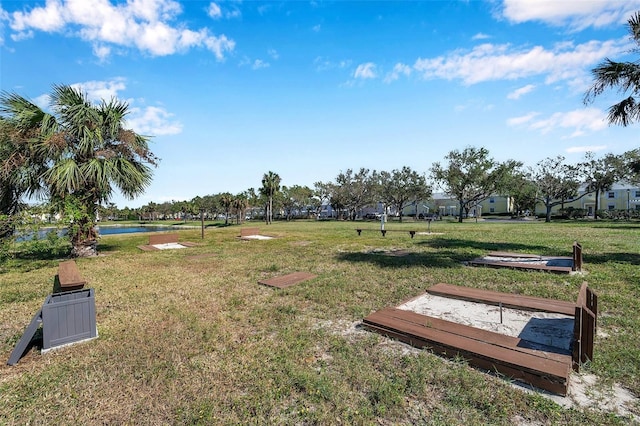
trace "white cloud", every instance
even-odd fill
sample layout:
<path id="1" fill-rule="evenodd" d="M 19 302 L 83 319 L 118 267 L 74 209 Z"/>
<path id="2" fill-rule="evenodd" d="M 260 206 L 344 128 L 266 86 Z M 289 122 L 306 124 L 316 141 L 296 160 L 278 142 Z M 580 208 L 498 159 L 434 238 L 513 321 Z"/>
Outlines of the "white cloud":
<path id="1" fill-rule="evenodd" d="M 125 78 L 116 78 L 109 81 L 90 81 L 72 84 L 71 87 L 78 89 L 86 93 L 87 97 L 93 102 L 99 103 L 102 99 L 108 102 L 111 98 L 118 98 L 118 92 L 122 91 L 126 89 Z"/>
<path id="2" fill-rule="evenodd" d="M 577 153 L 596 152 L 605 150 L 609 147 L 606 145 L 599 145 L 595 146 L 576 146 L 570 147 L 565 150 L 568 153 Z"/>
<path id="3" fill-rule="evenodd" d="M 318 56 L 313 61 L 317 71 L 325 71 L 333 69 L 342 69 L 350 67 L 352 62 L 349 60 L 344 60 L 335 62 L 325 57 Z"/>
<path id="4" fill-rule="evenodd" d="M 29 13 L 18 11 L 11 14 L 11 18 L 10 26 L 14 31 L 21 32 L 27 31 L 30 29 L 34 29 L 49 32 L 61 30 L 66 23 L 64 16 L 64 7 L 58 0 L 49 0 L 44 8 L 40 7 L 33 8 Z"/>
<path id="5" fill-rule="evenodd" d="M 472 40 L 482 40 L 492 38 L 488 35 L 483 33 L 478 33 L 472 37 Z"/>
<path id="6" fill-rule="evenodd" d="M 371 62 L 358 65 L 354 73 L 354 78 L 367 79 L 372 79 L 376 77 L 375 64 Z"/>
<path id="7" fill-rule="evenodd" d="M 34 103 L 42 109 L 46 111 L 49 108 L 51 99 L 49 94 L 44 94 L 37 97 L 33 100 Z"/>
<path id="8" fill-rule="evenodd" d="M 97 104 L 104 100 L 108 102 L 114 97 L 129 104 L 129 113 L 126 120 L 125 127 L 130 128 L 140 134 L 150 136 L 156 136 L 178 134 L 182 132 L 182 123 L 173 119 L 173 114 L 167 111 L 163 108 L 154 106 L 142 107 L 135 106 L 135 101 L 122 99 L 118 94 L 126 89 L 126 79 L 118 77 L 108 81 L 89 81 L 71 84 L 71 87 L 78 89 L 85 93 L 90 101 Z M 34 103 L 47 111 L 50 105 L 50 98 L 49 94 L 44 94 L 35 98 Z"/>
<path id="9" fill-rule="evenodd" d="M 536 112 L 532 112 L 528 114 L 523 116 L 517 117 L 512 118 L 507 120 L 507 124 L 510 126 L 519 126 L 532 121 L 535 117 L 539 115 L 540 114 Z"/>
<path id="10" fill-rule="evenodd" d="M 321 26 L 322 25 L 318 24 L 312 27 L 312 31 L 316 32 L 320 32 L 321 28 Z"/>
<path id="11" fill-rule="evenodd" d="M 279 59 L 279 53 L 274 49 L 268 49 L 268 51 L 267 52 L 270 57 L 275 60 Z"/>
<path id="12" fill-rule="evenodd" d="M 125 3 L 115 5 L 109 0 L 47 0 L 45 6 L 33 8 L 26 12 L 18 11 L 10 14 L 10 27 L 14 32 L 11 37 L 15 40 L 33 35 L 35 31 L 54 32 L 63 32 L 74 35 L 92 44 L 96 55 L 103 61 L 111 51 L 106 49 L 115 46 L 134 48 L 154 56 L 164 56 L 192 48 L 203 47 L 213 52 L 218 60 L 224 59 L 224 54 L 235 49 L 235 43 L 224 35 L 217 36 L 210 33 L 208 29 L 191 30 L 182 25 L 173 23 L 182 12 L 181 4 L 172 0 L 130 0 Z"/>
<path id="13" fill-rule="evenodd" d="M 100 62 L 105 60 L 110 56 L 111 52 L 111 48 L 108 46 L 101 44 L 97 44 L 97 43 L 93 45 L 93 52 L 95 56 L 99 58 Z"/>
<path id="14" fill-rule="evenodd" d="M 545 118 L 535 119 L 541 114 L 535 113 L 531 113 L 527 115 L 510 119 L 506 122 L 511 126 L 519 126 L 526 125 L 527 129 L 540 132 L 544 134 L 560 129 L 568 129 L 572 130 L 570 137 L 576 137 L 602 130 L 607 127 L 606 113 L 597 108 L 584 108 L 566 112 L 557 112 Z"/>
<path id="15" fill-rule="evenodd" d="M 182 133 L 182 124 L 176 121 L 171 121 L 173 115 L 162 108 L 151 106 L 144 108 L 131 108 L 129 117 L 126 124 L 137 133 L 144 135 L 153 136 L 170 135 Z"/>
<path id="16" fill-rule="evenodd" d="M 396 80 L 402 75 L 409 77 L 412 71 L 410 66 L 401 63 L 397 63 L 391 72 L 387 74 L 384 80 L 387 84 Z"/>
<path id="17" fill-rule="evenodd" d="M 535 87 L 535 85 L 530 84 L 525 86 L 524 86 L 515 90 L 507 95 L 507 98 L 510 99 L 516 100 L 518 99 L 522 96 L 526 94 L 531 92 Z"/>
<path id="18" fill-rule="evenodd" d="M 562 80 L 569 80 L 579 78 L 586 72 L 585 68 L 600 61 L 605 57 L 612 57 L 629 51 L 630 47 L 628 37 L 623 39 L 606 41 L 591 41 L 576 46 L 570 43 L 559 44 L 550 49 L 538 46 L 526 49 L 515 49 L 510 45 L 481 44 L 470 51 L 458 50 L 449 55 L 416 60 L 413 68 L 426 79 L 440 78 L 449 80 L 458 79 L 469 85 L 487 81 L 502 80 L 510 80 L 539 75 L 546 75 L 547 84 Z"/>
<path id="19" fill-rule="evenodd" d="M 212 18 L 214 19 L 218 19 L 222 16 L 222 12 L 220 6 L 215 3 L 211 2 L 207 10 L 208 15 Z"/>
<path id="20" fill-rule="evenodd" d="M 601 27 L 613 24 L 617 25 L 626 21 L 629 15 L 640 8 L 640 0 L 591 0 L 587 1 L 577 0 L 554 1 L 540 0 L 504 0 L 502 11 L 502 16 L 514 23 L 520 23 L 530 21 L 540 21 L 557 26 L 564 26 L 572 30 L 580 30 L 591 26 L 596 27 Z"/>
<path id="21" fill-rule="evenodd" d="M 2 8 L 0 4 L 0 46 L 1 46 L 5 45 L 4 44 L 5 22 L 9 20 L 9 14 L 5 11 Z"/>
<path id="22" fill-rule="evenodd" d="M 269 63 L 264 61 L 260 59 L 256 59 L 253 63 L 252 68 L 253 69 L 255 70 L 269 67 L 270 65 Z"/>

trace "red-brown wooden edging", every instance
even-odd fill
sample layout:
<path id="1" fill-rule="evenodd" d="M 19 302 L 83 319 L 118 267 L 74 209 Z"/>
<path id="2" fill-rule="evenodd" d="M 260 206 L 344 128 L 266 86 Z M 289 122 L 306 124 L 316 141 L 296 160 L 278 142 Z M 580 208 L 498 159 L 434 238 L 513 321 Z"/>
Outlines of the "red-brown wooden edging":
<path id="1" fill-rule="evenodd" d="M 574 335 L 570 355 L 522 347 L 520 339 L 408 311 L 392 308 L 386 308 L 371 314 L 362 321 L 365 327 L 384 335 L 392 337 L 417 347 L 426 347 L 437 353 L 450 357 L 462 356 L 472 365 L 487 370 L 492 370 L 543 389 L 566 396 L 570 369 L 578 371 L 579 365 L 593 356 L 593 343 L 597 310 L 597 297 L 584 283 L 581 288 L 576 303 L 496 292 L 442 284 L 438 284 L 427 290 L 431 294 L 490 304 L 501 304 L 506 307 L 557 313 L 574 316 Z"/>
<path id="2" fill-rule="evenodd" d="M 280 288 L 286 288 L 307 280 L 313 279 L 317 276 L 311 273 L 303 272 L 295 272 L 286 275 L 258 281 L 259 284 Z"/>
<path id="3" fill-rule="evenodd" d="M 81 275 L 74 260 L 67 260 L 59 263 L 57 278 L 60 291 L 69 291 L 82 289 L 87 282 Z"/>
<path id="4" fill-rule="evenodd" d="M 581 271 L 583 262 L 582 247 L 578 242 L 574 242 L 573 247 L 573 251 L 572 255 L 573 261 L 573 271 Z"/>
<path id="5" fill-rule="evenodd" d="M 252 236 L 259 235 L 259 228 L 255 227 L 245 227 L 240 229 L 240 237 L 242 238 Z"/>
<path id="6" fill-rule="evenodd" d="M 174 243 L 182 245 L 186 247 L 192 247 L 197 245 L 196 243 L 188 242 L 178 242 L 178 233 L 161 233 L 157 234 L 149 235 L 149 241 L 148 245 L 142 245 L 137 247 L 144 251 L 152 251 L 159 250 L 155 245 L 167 244 Z"/>
<path id="7" fill-rule="evenodd" d="M 571 266 L 562 266 L 542 264 L 537 264 L 528 262 L 508 261 L 496 259 L 479 258 L 466 262 L 471 266 L 480 266 L 498 268 L 508 268 L 515 269 L 543 271 L 555 273 L 569 273 L 577 271 L 582 271 L 583 262 L 582 253 L 582 246 L 575 241 L 572 248 L 572 257 L 562 256 L 544 256 L 533 254 L 494 251 L 488 253 L 488 257 L 508 258 L 534 260 L 544 261 L 561 260 L 571 261 Z"/>
<path id="8" fill-rule="evenodd" d="M 494 371 L 556 393 L 565 394 L 571 365 L 571 356 L 561 355 L 517 347 L 518 339 L 436 318 L 398 309 L 386 308 L 373 314 L 364 319 L 364 325 L 383 334 L 389 335 L 414 346 L 429 348 L 435 352 L 451 358 L 461 356 L 471 364 L 482 369 Z"/>
<path id="9" fill-rule="evenodd" d="M 574 316 L 576 303 L 551 299 L 500 292 L 439 283 L 425 290 L 430 294 L 445 297 L 483 303 L 497 306 L 501 303 L 503 307 L 561 314 Z"/>

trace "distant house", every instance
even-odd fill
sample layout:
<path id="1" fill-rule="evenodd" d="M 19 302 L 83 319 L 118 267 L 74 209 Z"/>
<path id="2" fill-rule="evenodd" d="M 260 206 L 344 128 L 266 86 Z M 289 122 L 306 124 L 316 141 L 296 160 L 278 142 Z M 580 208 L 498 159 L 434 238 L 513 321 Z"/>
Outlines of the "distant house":
<path id="1" fill-rule="evenodd" d="M 602 210 L 617 211 L 636 210 L 640 211 L 640 187 L 624 183 L 615 183 L 610 190 L 599 194 L 598 208 Z M 436 214 L 440 216 L 457 216 L 459 212 L 459 202 L 445 193 L 434 193 L 432 199 L 413 203 L 403 209 L 403 215 L 424 218 Z M 475 206 L 471 207 L 469 211 L 470 216 L 494 215 L 514 213 L 514 206 L 511 197 L 500 195 L 492 195 Z M 576 196 L 552 208 L 552 213 L 556 214 L 562 209 L 574 208 L 584 210 L 587 216 L 593 216 L 595 208 L 595 193 L 591 193 L 580 198 Z M 543 216 L 546 212 L 546 208 L 542 203 L 538 203 L 533 214 Z M 587 187 L 583 184 L 578 191 L 578 195 L 583 195 Z"/>

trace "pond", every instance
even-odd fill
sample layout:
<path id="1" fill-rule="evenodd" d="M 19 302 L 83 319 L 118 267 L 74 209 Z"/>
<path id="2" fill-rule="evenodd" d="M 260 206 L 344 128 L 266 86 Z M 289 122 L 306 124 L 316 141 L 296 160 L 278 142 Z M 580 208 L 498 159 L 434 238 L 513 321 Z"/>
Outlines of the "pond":
<path id="1" fill-rule="evenodd" d="M 127 233 L 150 232 L 154 232 L 169 231 L 177 228 L 170 226 L 165 226 L 153 225 L 148 226 L 130 225 L 131 226 L 123 225 L 111 225 L 107 226 L 102 227 L 98 226 L 99 234 L 104 235 L 123 234 Z"/>
<path id="2" fill-rule="evenodd" d="M 169 231 L 177 228 L 170 226 L 151 225 L 147 226 L 133 225 L 110 225 L 106 226 L 97 226 L 99 235 L 109 235 L 144 232 L 154 232 Z M 48 233 L 55 230 L 55 228 L 43 228 L 38 231 L 37 235 L 38 239 L 45 239 Z M 25 235 L 20 235 L 16 233 L 20 236 L 17 236 L 16 241 L 25 241 L 30 240 L 34 237 L 32 233 Z M 63 236 L 67 234 L 67 229 L 62 229 L 57 232 L 59 236 Z"/>

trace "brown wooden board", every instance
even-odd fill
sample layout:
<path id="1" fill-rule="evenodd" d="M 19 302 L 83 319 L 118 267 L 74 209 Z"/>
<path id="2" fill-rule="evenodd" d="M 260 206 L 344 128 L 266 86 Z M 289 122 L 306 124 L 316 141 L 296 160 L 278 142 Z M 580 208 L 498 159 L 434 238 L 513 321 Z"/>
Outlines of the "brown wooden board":
<path id="1" fill-rule="evenodd" d="M 154 245 L 159 244 L 178 243 L 178 234 L 176 233 L 172 233 L 170 234 L 160 234 L 150 235 L 149 238 L 149 245 L 153 246 Z"/>
<path id="2" fill-rule="evenodd" d="M 388 308 L 371 314 L 363 320 L 364 325 L 371 330 L 390 336 L 417 347 L 427 347 L 440 354 L 450 357 L 462 356 L 472 365 L 487 370 L 495 371 L 515 379 L 523 381 L 539 388 L 563 395 L 567 392 L 568 378 L 571 367 L 571 356 L 554 354 L 542 351 L 528 350 L 515 346 L 517 342 L 499 334 L 477 329 L 411 312 Z"/>
<path id="3" fill-rule="evenodd" d="M 241 237 L 253 236 L 254 235 L 259 235 L 259 228 L 255 227 L 248 227 L 244 228 L 241 228 L 240 233 L 241 231 Z"/>
<path id="4" fill-rule="evenodd" d="M 258 283 L 269 286 L 279 288 L 286 288 L 307 280 L 314 279 L 317 275 L 312 274 L 304 272 L 295 272 L 283 276 L 271 278 L 272 279 L 259 280 Z"/>
<path id="5" fill-rule="evenodd" d="M 81 289 L 87 282 L 80 274 L 80 273 L 74 260 L 67 260 L 59 263 L 58 274 L 58 278 L 61 289 L 65 291 Z"/>
<path id="6" fill-rule="evenodd" d="M 544 312 L 557 313 L 571 316 L 575 316 L 575 303 L 557 300 L 492 291 L 459 286 L 440 283 L 428 288 L 427 292 L 434 295 L 495 305 L 501 305 L 504 307 Z"/>
<path id="7" fill-rule="evenodd" d="M 394 308 L 386 308 L 375 313 L 375 315 L 399 319 L 402 321 L 409 322 L 420 326 L 442 331 L 476 340 L 483 341 L 498 346 L 510 349 L 515 351 L 550 359 L 560 362 L 566 363 L 571 357 L 570 351 L 555 347 L 544 347 L 548 350 L 535 349 L 545 346 L 535 342 L 531 342 L 515 337 L 510 336 L 438 318 L 421 314 L 411 311 Z"/>

